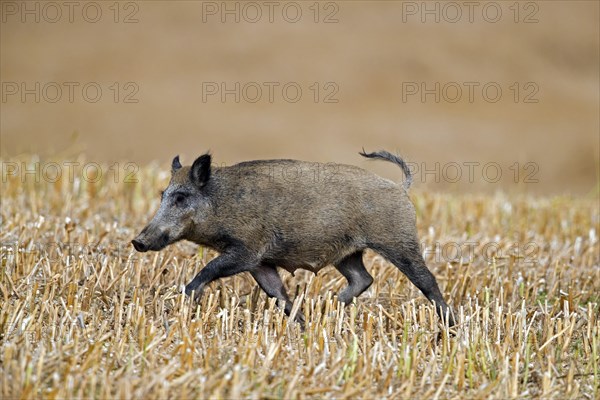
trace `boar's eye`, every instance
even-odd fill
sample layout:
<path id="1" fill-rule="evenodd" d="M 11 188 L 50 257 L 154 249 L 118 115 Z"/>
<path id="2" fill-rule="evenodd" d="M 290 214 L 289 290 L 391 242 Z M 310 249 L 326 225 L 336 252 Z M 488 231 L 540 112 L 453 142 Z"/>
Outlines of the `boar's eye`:
<path id="1" fill-rule="evenodd" d="M 175 192 L 173 196 L 174 200 L 177 205 L 182 205 L 185 201 L 189 195 L 187 193 L 179 192 Z"/>

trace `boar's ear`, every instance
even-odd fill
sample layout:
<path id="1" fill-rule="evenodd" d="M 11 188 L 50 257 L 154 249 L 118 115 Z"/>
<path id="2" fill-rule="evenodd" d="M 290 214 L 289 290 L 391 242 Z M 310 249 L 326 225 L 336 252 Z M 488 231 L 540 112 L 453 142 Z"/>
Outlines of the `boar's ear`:
<path id="1" fill-rule="evenodd" d="M 200 187 L 204 186 L 208 181 L 210 177 L 211 171 L 211 155 L 207 153 L 197 158 L 194 162 L 191 168 L 190 173 L 190 177 L 191 181 Z"/>
<path id="2" fill-rule="evenodd" d="M 182 168 L 179 158 L 178 154 L 173 160 L 172 163 L 172 168 L 171 172 L 173 173 L 181 168 Z"/>

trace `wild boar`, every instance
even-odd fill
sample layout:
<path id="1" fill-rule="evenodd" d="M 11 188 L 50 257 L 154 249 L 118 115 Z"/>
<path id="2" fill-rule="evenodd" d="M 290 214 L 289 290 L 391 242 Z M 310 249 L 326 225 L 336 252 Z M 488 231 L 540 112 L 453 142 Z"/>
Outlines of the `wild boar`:
<path id="1" fill-rule="evenodd" d="M 226 167 L 212 167 L 209 153 L 197 157 L 192 166 L 182 167 L 178 155 L 173 159 L 170 183 L 162 194 L 160 207 L 151 221 L 132 242 L 137 251 L 159 250 L 179 240 L 187 240 L 216 250 L 221 254 L 209 262 L 185 288 L 186 295 L 200 294 L 205 286 L 214 280 L 248 271 L 268 296 L 283 300 L 288 316 L 293 306 L 278 273 L 277 266 L 292 272 L 299 268 L 316 272 L 331 264 L 348 280 L 348 285 L 338 296 L 339 301 L 348 304 L 372 285 L 373 278 L 363 264 L 363 251 L 372 249 L 396 266 L 436 307 L 438 315 L 450 326 L 454 325 L 453 312 L 443 299 L 435 278 L 426 266 L 420 250 L 416 227 L 416 213 L 407 193 L 412 174 L 403 159 L 386 151 L 359 153 L 364 157 L 389 161 L 398 165 L 406 176 L 403 186 L 356 166 L 337 164 L 325 164 L 284 159 L 249 161 Z M 303 316 L 299 313 L 298 319 L 303 325 Z"/>

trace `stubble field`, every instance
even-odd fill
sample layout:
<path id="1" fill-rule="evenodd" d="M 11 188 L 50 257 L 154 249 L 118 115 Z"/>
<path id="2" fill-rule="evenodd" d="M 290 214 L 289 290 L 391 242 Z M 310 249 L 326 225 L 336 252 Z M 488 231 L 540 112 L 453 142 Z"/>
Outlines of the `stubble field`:
<path id="1" fill-rule="evenodd" d="M 307 321 L 305 332 L 287 318 L 275 303 L 258 290 L 251 277 L 245 274 L 212 284 L 198 305 L 181 294 L 181 289 L 215 254 L 187 243 L 179 243 L 159 253 L 135 253 L 129 242 L 151 217 L 159 202 L 159 192 L 168 182 L 168 171 L 155 165 L 140 169 L 133 183 L 124 178 L 91 180 L 65 176 L 55 182 L 13 176 L 2 182 L 0 310 L 1 398 L 532 398 L 598 398 L 600 394 L 600 275 L 598 198 L 546 197 L 439 194 L 413 190 L 411 195 L 418 211 L 418 226 L 425 258 L 458 316 L 458 325 L 451 331 L 441 325 L 431 305 L 397 269 L 374 253 L 366 253 L 365 262 L 376 282 L 350 307 L 342 308 L 334 296 L 346 285 L 343 277 L 331 267 L 316 275 L 303 271 L 293 275 L 279 271 Z"/>

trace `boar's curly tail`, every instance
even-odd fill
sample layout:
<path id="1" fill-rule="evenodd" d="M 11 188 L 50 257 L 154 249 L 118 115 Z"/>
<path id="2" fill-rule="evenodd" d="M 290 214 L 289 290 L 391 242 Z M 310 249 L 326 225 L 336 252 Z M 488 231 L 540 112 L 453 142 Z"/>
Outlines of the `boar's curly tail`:
<path id="1" fill-rule="evenodd" d="M 386 151 L 379 151 L 370 153 L 366 153 L 363 147 L 363 151 L 358 153 L 366 158 L 375 159 L 381 159 L 389 161 L 399 165 L 402 169 L 406 177 L 406 179 L 403 184 L 404 188 L 407 189 L 409 188 L 412 182 L 412 174 L 409 167 L 404 160 L 400 157 L 392 154 Z"/>

